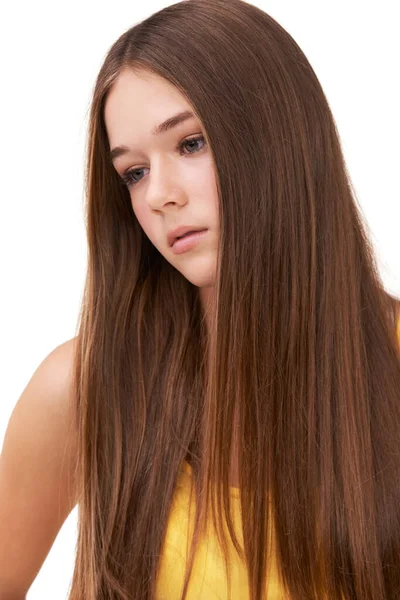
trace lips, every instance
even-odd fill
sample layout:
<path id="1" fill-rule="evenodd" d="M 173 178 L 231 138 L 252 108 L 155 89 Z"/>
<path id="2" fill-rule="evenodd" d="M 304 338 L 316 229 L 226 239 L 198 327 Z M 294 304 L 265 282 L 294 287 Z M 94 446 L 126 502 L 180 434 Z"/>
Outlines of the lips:
<path id="1" fill-rule="evenodd" d="M 182 239 L 182 238 L 187 236 L 191 234 L 196 232 L 200 232 L 202 230 L 191 230 L 189 231 L 184 234 L 180 236 L 177 236 L 174 241 L 176 241 L 178 239 Z"/>
<path id="2" fill-rule="evenodd" d="M 176 239 L 171 249 L 173 254 L 178 255 L 191 250 L 198 246 L 206 235 L 207 235 L 208 229 L 197 231 L 190 231 L 188 234 Z"/>
<path id="3" fill-rule="evenodd" d="M 206 228 L 186 225 L 182 225 L 170 231 L 167 235 L 168 243 L 171 248 L 176 240 L 183 237 L 187 234 L 206 230 Z"/>

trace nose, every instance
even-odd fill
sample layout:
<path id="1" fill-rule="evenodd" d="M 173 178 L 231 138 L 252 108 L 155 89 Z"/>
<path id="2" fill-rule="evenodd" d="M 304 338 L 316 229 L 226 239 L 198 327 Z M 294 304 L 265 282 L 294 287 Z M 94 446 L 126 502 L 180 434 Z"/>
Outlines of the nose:
<path id="1" fill-rule="evenodd" d="M 166 205 L 183 204 L 187 201 L 184 189 L 180 182 L 178 171 L 173 165 L 171 160 L 159 158 L 153 165 L 148 176 L 150 178 L 146 193 L 146 200 L 149 206 L 153 210 L 162 210 Z"/>

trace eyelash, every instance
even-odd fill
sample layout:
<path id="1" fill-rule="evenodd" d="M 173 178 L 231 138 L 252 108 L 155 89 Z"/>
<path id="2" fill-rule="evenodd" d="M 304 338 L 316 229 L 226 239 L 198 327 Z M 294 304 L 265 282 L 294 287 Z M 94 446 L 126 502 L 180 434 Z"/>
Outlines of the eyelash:
<path id="1" fill-rule="evenodd" d="M 144 168 L 135 168 L 126 171 L 120 178 L 125 186 L 129 189 L 129 188 L 133 187 L 138 184 L 142 180 L 136 181 L 131 179 L 132 174 L 142 170 Z M 200 135 L 192 138 L 187 138 L 178 144 L 177 149 L 181 151 L 184 146 L 188 143 L 201 140 L 205 142 L 204 136 Z M 202 150 L 200 150 L 187 154 L 186 156 L 189 156 L 193 154 L 196 154 Z M 204 145 L 202 149 L 204 149 Z"/>

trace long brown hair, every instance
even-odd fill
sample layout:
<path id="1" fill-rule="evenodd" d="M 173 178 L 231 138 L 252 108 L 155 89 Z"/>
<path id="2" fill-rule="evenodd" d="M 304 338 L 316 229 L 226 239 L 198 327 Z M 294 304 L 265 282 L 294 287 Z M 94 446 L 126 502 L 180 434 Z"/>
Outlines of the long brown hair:
<path id="1" fill-rule="evenodd" d="M 177 478 L 184 459 L 192 465 L 196 508 L 196 524 L 182 599 L 186 596 L 195 549 L 207 516 L 211 515 L 222 545 L 225 549 L 224 522 L 247 568 L 250 600 L 263 600 L 269 554 L 267 541 L 274 530 L 277 563 L 287 599 L 386 599 L 400 598 L 400 354 L 396 331 L 400 301 L 383 289 L 368 227 L 361 214 L 343 156 L 338 131 L 322 88 L 307 58 L 289 34 L 270 15 L 241 0 L 191 0 L 172 4 L 126 31 L 109 49 L 97 78 L 90 110 L 86 179 L 88 258 L 87 276 L 78 328 L 74 386 L 79 447 L 77 470 L 79 508 L 77 553 L 69 600 L 154 600 L 157 574 Z M 111 164 L 104 118 L 104 102 L 123 69 L 147 70 L 174 84 L 196 110 L 215 164 L 219 199 L 220 241 L 211 324 L 207 327 L 197 289 L 159 253 L 143 232 L 133 212 L 129 193 Z M 234 417 L 238 413 L 240 496 L 243 520 L 243 549 L 236 538 L 231 512 L 228 476 Z"/>

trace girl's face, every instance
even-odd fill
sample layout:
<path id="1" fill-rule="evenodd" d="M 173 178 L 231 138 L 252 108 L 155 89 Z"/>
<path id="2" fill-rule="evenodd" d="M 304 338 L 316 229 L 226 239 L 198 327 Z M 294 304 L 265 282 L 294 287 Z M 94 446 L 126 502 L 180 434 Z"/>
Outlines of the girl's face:
<path id="1" fill-rule="evenodd" d="M 211 153 L 202 134 L 204 130 L 196 117 L 177 120 L 174 124 L 156 135 L 153 130 L 166 120 L 185 111 L 191 111 L 191 107 L 177 89 L 164 79 L 144 71 L 139 75 L 129 71 L 123 71 L 113 86 L 106 101 L 104 118 L 111 151 L 110 157 L 117 172 L 124 180 L 130 195 L 132 207 L 138 221 L 146 235 L 163 256 L 191 282 L 200 288 L 201 299 L 209 298 L 214 280 L 218 239 L 218 197 L 214 167 Z M 174 253 L 166 235 L 178 226 L 189 226 L 194 229 L 207 229 L 194 247 L 180 254 Z"/>

